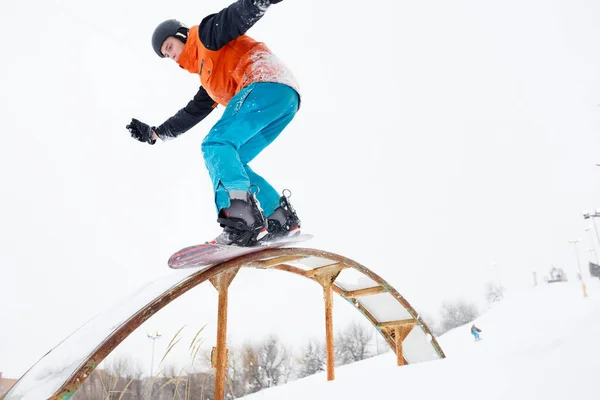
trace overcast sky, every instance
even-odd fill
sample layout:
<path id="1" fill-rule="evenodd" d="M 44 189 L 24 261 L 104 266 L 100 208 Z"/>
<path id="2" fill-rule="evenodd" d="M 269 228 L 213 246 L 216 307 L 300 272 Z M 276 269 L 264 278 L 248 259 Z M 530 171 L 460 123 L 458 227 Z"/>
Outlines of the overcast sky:
<path id="1" fill-rule="evenodd" d="M 265 43 L 292 69 L 302 86 L 302 108 L 290 127 L 251 165 L 279 189 L 289 188 L 305 231 L 316 235 L 306 246 L 338 253 L 367 266 L 388 281 L 419 311 L 435 315 L 442 300 L 461 298 L 480 302 L 486 282 L 498 279 L 509 289 L 531 285 L 533 270 L 543 276 L 554 263 L 574 278 L 577 268 L 575 249 L 567 240 L 582 238 L 578 251 L 585 270 L 590 241 L 580 212 L 600 206 L 600 80 L 600 3 L 589 0 L 477 0 L 408 2 L 395 0 L 353 1 L 287 0 L 273 7 L 248 34 Z M 164 19 L 177 18 L 192 26 L 230 1 L 114 1 L 38 0 L 3 4 L 0 19 L 0 133 L 0 371 L 17 378 L 41 356 L 85 321 L 146 283 L 170 273 L 165 261 L 178 249 L 213 238 L 218 232 L 210 182 L 200 150 L 201 140 L 222 114 L 222 106 L 181 138 L 151 147 L 131 139 L 124 127 L 133 116 L 155 126 L 184 106 L 198 90 L 199 80 L 169 60 L 158 60 L 149 43 L 153 28 Z M 319 286 L 275 271 L 242 271 L 232 285 L 229 332 L 234 344 L 275 332 L 294 345 L 324 333 Z M 157 341 L 157 352 L 163 352 L 171 336 L 186 323 L 189 336 L 206 323 L 206 349 L 214 345 L 217 294 L 205 283 L 152 318 L 126 341 L 130 350 L 119 350 L 149 364 L 148 330 L 161 329 L 168 339 Z M 337 326 L 341 327 L 358 315 L 340 300 L 336 304 Z"/>

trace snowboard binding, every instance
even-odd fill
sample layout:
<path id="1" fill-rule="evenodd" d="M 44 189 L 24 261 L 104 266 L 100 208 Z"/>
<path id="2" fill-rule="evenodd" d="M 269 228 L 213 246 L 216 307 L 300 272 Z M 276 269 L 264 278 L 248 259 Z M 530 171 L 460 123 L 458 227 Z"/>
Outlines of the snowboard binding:
<path id="1" fill-rule="evenodd" d="M 267 217 L 268 225 L 268 235 L 262 240 L 267 241 L 276 240 L 285 237 L 289 237 L 299 235 L 301 231 L 300 227 L 301 223 L 294 208 L 289 200 L 291 196 L 291 191 L 288 189 L 284 189 L 280 198 L 280 206 L 272 212 L 273 213 Z"/>
<path id="2" fill-rule="evenodd" d="M 257 245 L 260 240 L 267 235 L 267 223 L 255 193 L 247 192 L 245 198 L 232 198 L 230 201 L 230 206 L 219 211 L 217 222 L 224 228 L 222 233 L 210 243 L 217 244 L 234 245 L 248 247 Z"/>

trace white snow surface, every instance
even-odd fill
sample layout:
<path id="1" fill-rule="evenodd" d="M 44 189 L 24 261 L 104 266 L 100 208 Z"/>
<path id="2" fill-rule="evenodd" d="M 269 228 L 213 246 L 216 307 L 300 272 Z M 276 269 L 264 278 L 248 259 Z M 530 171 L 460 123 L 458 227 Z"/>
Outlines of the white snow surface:
<path id="1" fill-rule="evenodd" d="M 186 270 L 175 271 L 161 279 L 148 283 L 132 294 L 116 303 L 110 308 L 91 319 L 85 324 L 66 338 L 29 369 L 11 390 L 4 400 L 37 400 L 47 398 L 60 389 L 62 385 L 85 361 L 87 356 L 95 350 L 107 337 L 124 324 L 135 314 L 166 291 L 184 281 L 199 269 L 184 269 Z"/>
<path id="2" fill-rule="evenodd" d="M 482 340 L 475 342 L 470 334 L 470 323 L 441 335 L 439 341 L 447 356 L 444 360 L 427 362 L 401 367 L 395 366 L 395 355 L 391 352 L 360 362 L 337 368 L 335 380 L 327 383 L 325 373 L 315 375 L 244 397 L 250 400 L 284 399 L 289 400 L 404 398 L 437 399 L 446 398 L 455 399 L 469 397 L 490 400 L 499 399 L 599 399 L 596 377 L 600 371 L 600 351 L 596 345 L 600 332 L 600 283 L 596 280 L 588 284 L 588 297 L 584 299 L 579 282 L 552 284 L 507 294 L 506 298 L 489 309 L 475 323 L 482 331 Z"/>

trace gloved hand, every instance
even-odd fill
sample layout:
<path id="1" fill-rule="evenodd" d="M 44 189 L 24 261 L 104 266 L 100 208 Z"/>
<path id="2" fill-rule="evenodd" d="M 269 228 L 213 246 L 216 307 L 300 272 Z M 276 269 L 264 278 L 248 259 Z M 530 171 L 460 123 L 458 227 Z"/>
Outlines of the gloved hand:
<path id="1" fill-rule="evenodd" d="M 151 145 L 155 144 L 156 140 L 152 139 L 153 133 L 153 128 L 146 124 L 134 118 L 133 118 L 129 124 L 125 127 L 130 131 L 132 137 L 141 142 L 146 142 Z"/>
<path id="2" fill-rule="evenodd" d="M 256 4 L 262 7 L 267 7 L 273 4 L 275 4 L 280 2 L 283 0 L 255 0 L 255 4 Z"/>

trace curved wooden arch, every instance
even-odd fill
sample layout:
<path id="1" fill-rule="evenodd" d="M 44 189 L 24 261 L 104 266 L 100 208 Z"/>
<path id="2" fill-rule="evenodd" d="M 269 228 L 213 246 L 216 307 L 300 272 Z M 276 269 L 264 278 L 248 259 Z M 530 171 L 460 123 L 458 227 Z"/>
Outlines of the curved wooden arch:
<path id="1" fill-rule="evenodd" d="M 229 283 L 241 267 L 281 270 L 316 281 L 337 294 L 350 303 L 370 321 L 398 356 L 398 365 L 446 357 L 437 341 L 414 308 L 388 283 L 366 267 L 348 258 L 326 251 L 304 248 L 276 248 L 246 255 L 226 262 L 201 269 L 177 271 L 162 281 L 147 285 L 130 298 L 137 310 L 125 317 L 116 315 L 112 310 L 91 320 L 63 341 L 28 370 L 2 399 L 7 400 L 18 399 L 22 400 L 43 398 L 64 400 L 70 398 L 101 361 L 140 325 L 168 304 L 191 289 L 208 280 L 217 288 L 221 300 L 220 280 L 230 275 Z M 343 276 L 349 270 L 363 277 L 353 283 L 351 275 L 344 281 Z M 85 354 L 76 356 L 68 354 L 71 348 L 84 349 Z M 65 365 L 53 365 L 60 359 Z M 113 308 L 120 310 L 122 305 L 118 305 Z M 388 318 L 397 315 L 404 318 Z M 149 295 L 153 299 L 145 302 Z"/>

